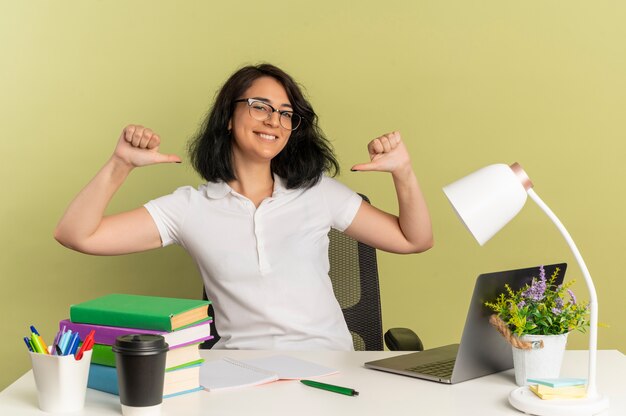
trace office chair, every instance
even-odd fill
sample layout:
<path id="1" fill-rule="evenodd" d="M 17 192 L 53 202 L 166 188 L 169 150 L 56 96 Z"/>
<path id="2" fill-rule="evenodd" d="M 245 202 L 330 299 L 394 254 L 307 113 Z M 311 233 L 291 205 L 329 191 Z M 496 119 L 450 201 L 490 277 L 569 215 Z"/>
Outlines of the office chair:
<path id="1" fill-rule="evenodd" d="M 329 232 L 329 252 L 330 268 L 329 273 L 335 295 L 341 307 L 348 327 L 351 333 L 355 350 L 360 351 L 369 351 L 383 350 L 383 339 L 382 318 L 376 250 L 372 247 L 357 241 L 337 230 L 333 229 Z M 414 332 L 406 328 L 391 328 L 384 335 L 385 344 L 389 350 L 416 351 L 424 350 L 422 342 Z M 369 200 L 365 195 L 359 194 L 368 204 Z"/>
<path id="2" fill-rule="evenodd" d="M 357 241 L 337 230 L 331 229 L 329 233 L 329 252 L 330 268 L 329 273 L 335 295 L 340 305 L 353 339 L 354 349 L 358 351 L 383 351 L 383 339 L 382 318 L 376 250 L 372 247 Z M 411 330 L 406 328 L 391 328 L 384 335 L 385 344 L 389 350 L 408 351 L 423 351 L 422 340 Z M 210 329 L 215 338 L 205 342 L 199 347 L 203 349 L 211 348 L 220 339 L 213 323 Z M 209 316 L 215 316 L 211 305 L 209 309 Z M 360 194 L 363 199 L 369 203 L 369 199 L 365 195 Z M 208 299 L 203 289 L 203 299 Z"/>

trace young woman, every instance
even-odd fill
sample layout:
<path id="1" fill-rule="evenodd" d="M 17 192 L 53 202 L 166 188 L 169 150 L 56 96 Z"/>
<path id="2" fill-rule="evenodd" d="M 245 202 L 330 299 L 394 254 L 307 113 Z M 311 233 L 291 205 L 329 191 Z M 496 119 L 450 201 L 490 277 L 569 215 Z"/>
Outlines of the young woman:
<path id="1" fill-rule="evenodd" d="M 391 173 L 398 197 L 399 216 L 391 215 L 364 202 L 357 194 L 327 175 L 338 173 L 338 164 L 327 141 L 318 127 L 316 114 L 292 78 L 277 67 L 265 64 L 245 67 L 234 73 L 223 86 L 200 133 L 191 143 L 190 155 L 193 166 L 207 182 L 198 188 L 184 187 L 131 211 L 104 217 L 104 212 L 111 198 L 134 168 L 158 163 L 181 162 L 179 156 L 160 154 L 161 138 L 150 129 L 137 125 L 129 125 L 123 129 L 112 156 L 92 180 L 73 200 L 55 230 L 55 238 L 66 247 L 89 254 L 110 255 L 138 252 L 172 244 L 182 245 L 196 262 L 217 315 L 216 324 L 221 338 L 215 348 L 260 349 L 321 349 L 352 350 L 352 340 L 333 292 L 328 273 L 328 230 L 333 227 L 366 244 L 394 253 L 416 253 L 429 249 L 433 243 L 429 214 L 405 146 L 398 131 L 383 135 L 368 143 L 369 162 L 353 166 L 352 171 L 385 171 Z"/>

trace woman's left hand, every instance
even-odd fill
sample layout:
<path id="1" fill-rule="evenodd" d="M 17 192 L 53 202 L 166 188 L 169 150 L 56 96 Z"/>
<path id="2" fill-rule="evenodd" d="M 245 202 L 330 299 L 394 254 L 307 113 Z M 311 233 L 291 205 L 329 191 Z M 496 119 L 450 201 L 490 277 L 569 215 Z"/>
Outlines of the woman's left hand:
<path id="1" fill-rule="evenodd" d="M 391 172 L 398 200 L 398 216 L 383 211 L 363 201 L 350 226 L 343 232 L 360 242 L 382 250 L 395 253 L 418 253 L 429 249 L 433 245 L 432 230 L 429 213 L 424 198 L 413 170 L 407 149 L 402 140 L 399 132 L 395 131 L 372 140 L 367 146 L 371 162 L 354 165 L 352 171 L 374 171 Z"/>
<path id="2" fill-rule="evenodd" d="M 393 173 L 411 167 L 410 157 L 398 131 L 382 135 L 368 143 L 368 151 L 370 158 L 370 162 L 355 165 L 350 169 L 353 171 L 380 171 Z"/>

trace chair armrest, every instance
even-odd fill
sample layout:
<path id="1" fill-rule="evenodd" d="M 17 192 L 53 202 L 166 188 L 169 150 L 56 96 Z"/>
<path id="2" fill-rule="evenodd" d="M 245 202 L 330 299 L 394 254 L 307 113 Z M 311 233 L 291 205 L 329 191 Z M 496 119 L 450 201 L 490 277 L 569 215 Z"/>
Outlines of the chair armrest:
<path id="1" fill-rule="evenodd" d="M 424 349 L 422 341 L 415 332 L 407 328 L 390 328 L 384 335 L 384 340 L 388 349 L 392 351 L 423 351 Z"/>

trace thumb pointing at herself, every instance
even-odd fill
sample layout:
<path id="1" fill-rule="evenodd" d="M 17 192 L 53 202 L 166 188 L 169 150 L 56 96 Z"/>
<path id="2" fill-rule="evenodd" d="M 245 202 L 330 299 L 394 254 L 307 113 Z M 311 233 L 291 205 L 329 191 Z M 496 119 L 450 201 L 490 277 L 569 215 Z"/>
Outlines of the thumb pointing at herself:
<path id="1" fill-rule="evenodd" d="M 399 132 L 395 131 L 383 135 L 369 142 L 367 147 L 370 159 L 370 163 L 364 163 L 355 165 L 350 169 L 353 171 L 375 171 L 392 172 L 399 167 L 411 162 L 407 150 L 402 140 Z"/>
<path id="2" fill-rule="evenodd" d="M 149 129 L 139 125 L 129 125 L 122 131 L 115 152 L 117 156 L 131 165 L 136 167 L 162 163 L 181 163 L 181 158 L 173 154 L 165 154 L 159 153 L 159 147 L 161 143 L 161 137 Z"/>
<path id="3" fill-rule="evenodd" d="M 174 154 L 170 154 L 154 153 L 155 163 L 181 163 L 182 159 L 178 156 Z"/>

